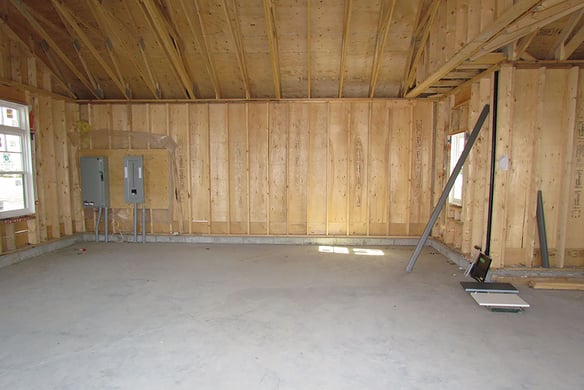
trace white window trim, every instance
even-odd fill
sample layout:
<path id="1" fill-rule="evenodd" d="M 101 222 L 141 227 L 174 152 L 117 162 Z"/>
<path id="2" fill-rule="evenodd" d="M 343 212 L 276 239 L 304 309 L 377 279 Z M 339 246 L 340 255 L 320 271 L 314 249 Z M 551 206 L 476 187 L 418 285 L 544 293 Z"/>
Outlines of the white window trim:
<path id="1" fill-rule="evenodd" d="M 450 135 L 450 174 L 452 174 L 452 171 L 464 149 L 464 145 L 466 144 L 466 132 L 458 132 Z M 450 204 L 462 207 L 463 195 L 463 174 L 462 170 L 461 170 L 452 189 L 449 194 L 449 202 Z M 461 151 L 459 149 L 455 159 L 455 146 L 453 141 L 453 137 L 457 135 L 463 135 L 464 139 Z M 455 187 L 460 184 L 461 190 L 460 198 L 455 196 Z"/>
<path id="2" fill-rule="evenodd" d="M 29 112 L 26 105 L 0 100 L 0 106 L 11 108 L 17 111 L 20 119 L 18 128 L 9 126 L 0 125 L 0 130 L 4 133 L 17 135 L 21 136 L 22 143 L 23 165 L 23 183 L 25 194 L 25 207 L 21 209 L 5 211 L 0 211 L 0 219 L 19 217 L 35 214 L 35 208 L 34 171 L 32 161 L 32 144 L 30 135 Z"/>

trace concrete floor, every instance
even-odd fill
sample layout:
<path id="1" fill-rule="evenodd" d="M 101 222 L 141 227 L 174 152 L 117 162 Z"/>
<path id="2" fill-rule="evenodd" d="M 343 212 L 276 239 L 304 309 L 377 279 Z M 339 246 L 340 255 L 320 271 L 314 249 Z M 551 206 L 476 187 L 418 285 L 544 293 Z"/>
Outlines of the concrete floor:
<path id="1" fill-rule="evenodd" d="M 584 385 L 584 292 L 533 290 L 520 285 L 520 296 L 533 306 L 523 313 L 494 313 L 478 306 L 459 284 L 463 277 L 459 268 L 426 248 L 410 275 L 404 271 L 413 247 L 383 248 L 385 256 L 319 253 L 318 246 L 85 243 L 0 269 L 0 389 L 437 389 L 582 389 Z M 77 254 L 80 247 L 88 248 L 85 253 Z"/>

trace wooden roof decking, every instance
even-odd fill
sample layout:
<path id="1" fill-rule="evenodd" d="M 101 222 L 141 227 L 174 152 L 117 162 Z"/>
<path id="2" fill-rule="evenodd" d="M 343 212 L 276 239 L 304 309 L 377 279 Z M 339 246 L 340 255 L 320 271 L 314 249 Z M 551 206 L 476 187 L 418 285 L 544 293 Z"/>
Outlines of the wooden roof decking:
<path id="1" fill-rule="evenodd" d="M 82 99 L 264 99 L 433 97 L 449 93 L 484 73 L 494 71 L 502 62 L 515 61 L 530 64 L 584 63 L 584 2 L 579 0 L 367 0 L 90 0 L 0 0 L 1 31 L 15 39 L 51 70 L 56 92 Z"/>

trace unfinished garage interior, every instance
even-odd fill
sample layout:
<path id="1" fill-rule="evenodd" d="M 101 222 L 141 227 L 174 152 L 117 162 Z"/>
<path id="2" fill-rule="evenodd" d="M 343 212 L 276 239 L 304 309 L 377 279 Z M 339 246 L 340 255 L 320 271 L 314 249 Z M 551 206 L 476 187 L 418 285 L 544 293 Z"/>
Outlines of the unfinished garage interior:
<path id="1" fill-rule="evenodd" d="M 0 389 L 377 389 L 478 388 L 581 389 L 584 383 L 584 193 L 584 0 L 0 0 L 0 254 Z M 488 280 L 511 282 L 531 307 L 521 311 L 493 311 L 480 306 L 460 287 L 477 245 L 492 259 Z M 101 162 L 96 175 L 106 187 L 103 206 L 87 199 L 85 161 Z M 142 187 L 137 191 L 129 183 L 128 164 L 135 164 Z M 450 175 L 464 150 L 470 151 L 458 175 Z M 567 290 L 529 288 L 528 282 L 537 283 Z M 477 135 L 470 150 L 464 146 L 473 134 Z"/>

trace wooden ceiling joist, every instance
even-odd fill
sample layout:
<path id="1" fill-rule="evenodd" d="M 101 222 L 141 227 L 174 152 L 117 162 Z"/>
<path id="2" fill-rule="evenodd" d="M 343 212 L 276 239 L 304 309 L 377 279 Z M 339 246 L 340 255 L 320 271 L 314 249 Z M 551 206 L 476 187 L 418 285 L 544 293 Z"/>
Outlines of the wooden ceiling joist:
<path id="1" fill-rule="evenodd" d="M 100 98 L 87 78 L 83 74 L 71 61 L 55 41 L 32 15 L 27 5 L 18 0 L 9 0 L 20 13 L 28 22 L 36 33 L 43 39 L 44 39 L 51 49 L 67 67 L 81 82 L 96 98 Z"/>
<path id="2" fill-rule="evenodd" d="M 306 11 L 307 19 L 307 39 L 306 44 L 307 50 L 306 48 L 307 54 L 307 96 L 310 100 L 312 94 L 311 91 L 312 85 L 311 87 L 312 73 L 312 44 L 311 40 L 312 30 L 312 19 L 311 0 L 307 0 L 307 13 Z"/>
<path id="3" fill-rule="evenodd" d="M 73 46 L 84 69 L 88 79 L 91 83 L 96 95 L 101 99 L 105 98 L 104 92 L 99 83 L 97 78 L 93 74 L 93 73 L 89 67 L 86 60 L 81 52 L 81 46 L 78 40 L 74 39 L 73 42 Z"/>
<path id="4" fill-rule="evenodd" d="M 59 14 L 64 24 L 70 28 L 76 36 L 90 53 L 92 56 L 105 72 L 126 99 L 130 98 L 126 91 L 126 87 L 123 81 L 119 77 L 103 59 L 91 41 L 77 23 L 76 19 L 70 11 L 62 4 L 56 0 L 51 0 L 51 2 Z"/>
<path id="5" fill-rule="evenodd" d="M 270 52 L 272 68 L 274 88 L 276 100 L 281 98 L 281 80 L 280 71 L 279 54 L 278 41 L 275 20 L 275 6 L 271 0 L 263 0 L 264 13 L 266 25 L 266 31 L 270 48 Z"/>
<path id="6" fill-rule="evenodd" d="M 139 47 L 139 43 L 135 45 L 130 46 L 125 39 L 121 38 L 115 27 L 123 28 L 123 25 L 109 11 L 104 8 L 102 3 L 98 0 L 88 0 L 89 7 L 97 23 L 106 37 L 106 47 L 111 53 L 112 61 L 118 71 L 118 67 L 115 54 L 116 48 L 119 48 L 120 53 L 124 53 L 126 57 L 132 62 L 134 69 L 139 75 L 155 98 L 161 97 L 157 93 L 156 85 L 144 71 L 142 66 L 134 56 L 136 49 L 133 47 Z M 131 91 L 128 85 L 127 94 L 131 96 Z M 120 80 L 123 80 L 123 76 L 120 73 Z"/>
<path id="7" fill-rule="evenodd" d="M 241 32 L 237 10 L 237 6 L 233 0 L 223 0 L 223 6 L 227 23 L 232 39 L 240 71 L 240 75 L 244 89 L 246 99 L 251 99 L 251 92 L 249 82 L 249 78 L 241 36 Z"/>
<path id="8" fill-rule="evenodd" d="M 450 72 L 455 69 L 465 61 L 480 51 L 482 47 L 500 34 L 502 30 L 527 13 L 534 7 L 540 3 L 540 0 L 519 0 L 488 27 L 487 27 L 476 37 L 464 46 L 440 66 L 424 80 L 411 90 L 406 93 L 405 97 L 410 98 L 415 98 L 421 94 L 434 83 Z"/>
<path id="9" fill-rule="evenodd" d="M 369 97 L 373 98 L 374 96 L 378 78 L 381 64 L 381 60 L 386 44 L 389 30 L 392 22 L 395 6 L 397 0 L 390 0 L 391 2 L 387 10 L 383 10 L 385 2 L 381 2 L 380 23 L 378 24 L 378 28 L 376 36 L 376 42 L 372 65 L 371 75 L 369 89 Z"/>
<path id="10" fill-rule="evenodd" d="M 477 56 L 492 52 L 531 33 L 532 32 L 541 28 L 566 16 L 578 11 L 584 7 L 584 1 L 580 0 L 567 0 L 548 8 L 532 12 L 507 26 L 502 33 L 498 34 L 494 39 L 484 45 Z"/>
<path id="11" fill-rule="evenodd" d="M 548 58 L 553 58 L 558 60 L 562 58 L 565 45 L 567 40 L 577 26 L 580 20 L 584 14 L 584 9 L 573 13 L 568 21 L 564 26 L 561 31 L 548 54 Z"/>
<path id="12" fill-rule="evenodd" d="M 339 76 L 339 80 L 338 97 L 341 98 L 343 94 L 343 90 L 344 78 L 346 62 L 346 54 L 349 38 L 352 10 L 352 0 L 345 0 L 345 8 L 343 28 L 343 33 L 341 51 L 340 65 Z"/>
<path id="13" fill-rule="evenodd" d="M 567 60 L 574 52 L 584 41 L 584 26 L 582 26 L 579 30 L 566 44 L 564 48 L 564 51 L 561 60 Z"/>
<path id="14" fill-rule="evenodd" d="M 141 55 L 146 68 L 147 74 L 151 84 L 154 85 L 154 93 L 157 99 L 161 99 L 162 95 L 159 83 L 155 79 L 148 59 L 145 50 L 145 44 L 142 38 L 139 41 L 139 46 Z"/>
<path id="15" fill-rule="evenodd" d="M 516 46 L 515 44 L 515 49 L 510 58 L 512 60 L 516 60 L 527 54 L 527 49 L 533 40 L 537 35 L 540 29 L 538 29 L 518 40 Z"/>
<path id="16" fill-rule="evenodd" d="M 76 96 L 72 90 L 70 84 L 67 83 L 63 74 L 59 68 L 55 63 L 53 58 L 44 49 L 48 49 L 48 45 L 40 45 L 47 59 L 48 63 L 35 51 L 34 45 L 34 41 L 30 42 L 29 44 L 25 43 L 15 31 L 0 17 L 0 29 L 9 37 L 19 43 L 23 47 L 27 49 L 30 55 L 45 66 L 51 73 L 55 80 L 59 82 L 65 88 L 70 98 L 75 98 Z"/>
<path id="17" fill-rule="evenodd" d="M 191 34 L 192 34 L 196 41 L 208 75 L 209 75 L 216 99 L 221 99 L 220 85 L 219 82 L 208 47 L 207 41 L 205 37 L 205 30 L 198 2 L 197 0 L 193 1 L 197 18 L 196 24 L 193 20 L 185 5 L 184 0 L 179 0 L 180 7 L 185 17 Z"/>
<path id="18" fill-rule="evenodd" d="M 158 39 L 164 51 L 184 90 L 185 97 L 189 99 L 196 98 L 193 87 L 193 83 L 187 71 L 179 49 L 178 40 L 176 32 L 172 31 L 166 20 L 154 0 L 138 0 L 143 10 L 150 25 L 155 32 Z"/>
<path id="19" fill-rule="evenodd" d="M 423 52 L 430 34 L 430 31 L 432 27 L 440 5 L 442 0 L 434 0 L 426 13 L 416 28 L 416 35 L 414 38 L 414 43 L 408 59 L 408 64 L 406 67 L 406 71 L 404 79 L 403 90 L 406 91 L 413 85 L 418 65 L 422 57 Z"/>

